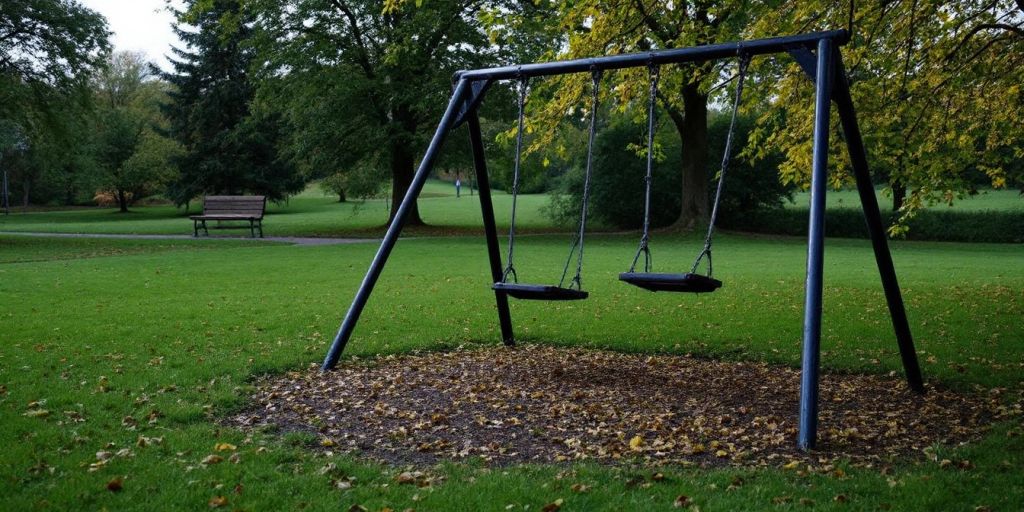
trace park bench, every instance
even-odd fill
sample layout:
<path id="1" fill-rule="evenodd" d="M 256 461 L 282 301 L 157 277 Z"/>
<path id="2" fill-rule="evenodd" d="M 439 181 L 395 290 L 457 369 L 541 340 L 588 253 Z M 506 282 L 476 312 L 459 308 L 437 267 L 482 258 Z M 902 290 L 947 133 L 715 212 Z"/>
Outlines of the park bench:
<path id="1" fill-rule="evenodd" d="M 194 223 L 194 236 L 198 238 L 198 230 L 201 226 L 207 236 L 209 233 L 207 225 L 207 220 L 220 221 L 248 221 L 251 236 L 255 237 L 257 228 L 261 239 L 263 237 L 262 224 L 266 203 L 265 196 L 205 196 L 203 204 L 203 211 L 202 215 L 189 216 Z M 219 223 L 215 228 L 239 228 L 239 226 L 224 226 Z"/>

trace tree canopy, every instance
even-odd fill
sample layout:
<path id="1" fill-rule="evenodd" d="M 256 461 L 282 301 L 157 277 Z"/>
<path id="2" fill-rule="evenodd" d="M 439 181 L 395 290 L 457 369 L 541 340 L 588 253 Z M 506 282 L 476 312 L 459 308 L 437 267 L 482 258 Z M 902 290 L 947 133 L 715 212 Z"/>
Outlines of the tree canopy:
<path id="1" fill-rule="evenodd" d="M 195 1 L 188 2 L 185 10 L 177 12 L 178 24 L 175 31 L 188 47 L 174 49 L 173 72 L 160 73 L 174 87 L 162 109 L 169 121 L 167 133 L 182 146 L 182 153 L 174 159 L 180 175 L 169 186 L 168 195 L 177 204 L 186 204 L 196 196 L 206 193 L 242 194 L 247 192 L 264 195 L 273 200 L 279 200 L 302 189 L 305 182 L 294 166 L 278 152 L 283 139 L 282 124 L 276 113 L 254 108 L 255 89 L 249 73 L 255 54 L 249 43 L 253 20 L 247 17 L 239 0 Z"/>
<path id="2" fill-rule="evenodd" d="M 1024 2 L 1007 0 L 879 1 L 859 2 L 853 20 L 853 40 L 842 49 L 873 172 L 888 184 L 887 192 L 905 220 L 922 207 L 939 201 L 950 202 L 974 189 L 979 173 L 995 188 L 1024 183 L 1020 161 L 1024 154 L 1024 96 L 1021 91 L 1024 75 Z M 811 88 L 795 65 L 778 59 L 761 66 L 763 100 L 768 106 L 761 118 L 761 129 L 755 137 L 758 148 L 781 148 L 788 156 L 779 169 L 783 181 L 805 184 L 810 168 L 810 139 L 813 104 Z M 845 2 L 826 1 L 791 3 L 760 17 L 752 30 L 763 32 L 770 29 L 789 32 L 811 28 L 844 26 L 850 13 Z M 850 178 L 846 157 L 833 160 L 832 180 L 838 185 Z M 901 233 L 903 226 L 897 223 L 892 232 Z"/>
<path id="3" fill-rule="evenodd" d="M 441 0 L 419 3 L 389 2 L 383 5 L 377 0 L 253 0 L 248 5 L 255 18 L 261 61 L 268 63 L 263 70 L 263 102 L 277 106 L 292 126 L 291 154 L 310 169 L 311 174 L 325 176 L 371 164 L 388 170 L 392 181 L 393 215 L 413 178 L 415 163 L 447 102 L 451 87 L 451 77 L 456 70 L 495 62 L 502 50 L 491 43 L 476 17 L 494 3 L 477 0 Z M 412 209 L 409 223 L 422 223 L 417 208 Z"/>
<path id="4" fill-rule="evenodd" d="M 86 83 L 90 75 L 105 64 L 106 54 L 109 50 L 109 33 L 104 17 L 75 0 L 6 0 L 0 4 L 0 74 L 12 75 L 25 82 L 41 83 L 63 89 Z"/>

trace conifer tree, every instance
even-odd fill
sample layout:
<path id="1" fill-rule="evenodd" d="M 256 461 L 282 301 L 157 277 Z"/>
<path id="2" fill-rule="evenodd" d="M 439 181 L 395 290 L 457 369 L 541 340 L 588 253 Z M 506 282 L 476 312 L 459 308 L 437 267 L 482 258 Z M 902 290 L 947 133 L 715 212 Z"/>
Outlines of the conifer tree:
<path id="1" fill-rule="evenodd" d="M 261 194 L 272 200 L 280 200 L 302 189 L 305 180 L 278 150 L 283 135 L 278 115 L 253 108 L 254 88 L 248 72 L 255 52 L 245 44 L 251 30 L 238 0 L 215 0 L 204 4 L 202 9 L 194 9 L 196 1 L 188 1 L 184 9 L 176 12 L 178 24 L 174 29 L 187 48 L 174 48 L 173 72 L 165 72 L 160 75 L 174 86 L 169 102 L 162 108 L 169 121 L 168 134 L 183 146 L 183 154 L 174 160 L 181 175 L 169 185 L 168 194 L 179 206 L 202 194 Z"/>

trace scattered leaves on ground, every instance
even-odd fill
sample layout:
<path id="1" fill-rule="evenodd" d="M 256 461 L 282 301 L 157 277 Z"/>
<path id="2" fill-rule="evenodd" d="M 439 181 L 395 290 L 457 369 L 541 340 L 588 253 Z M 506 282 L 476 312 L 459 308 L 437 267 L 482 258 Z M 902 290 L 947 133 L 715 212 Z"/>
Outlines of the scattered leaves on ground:
<path id="1" fill-rule="evenodd" d="M 936 444 L 954 444 L 978 437 L 994 419 L 1020 409 L 1017 405 L 1007 408 L 997 393 L 963 394 L 929 384 L 924 396 L 915 394 L 896 376 L 822 373 L 820 389 L 820 426 L 817 450 L 808 455 L 795 449 L 800 370 L 755 362 L 728 362 L 681 356 L 653 356 L 580 349 L 526 346 L 510 349 L 459 350 L 407 356 L 385 356 L 340 365 L 338 369 L 323 375 L 315 368 L 260 380 L 251 408 L 230 418 L 228 423 L 248 429 L 272 424 L 283 431 L 307 431 L 332 442 L 319 445 L 398 464 L 429 464 L 443 458 L 478 457 L 493 463 L 538 462 L 545 463 L 587 459 L 608 463 L 624 461 L 710 465 L 768 465 L 798 471 L 822 467 L 831 472 L 834 460 L 848 459 L 862 466 L 898 456 L 918 454 Z"/>

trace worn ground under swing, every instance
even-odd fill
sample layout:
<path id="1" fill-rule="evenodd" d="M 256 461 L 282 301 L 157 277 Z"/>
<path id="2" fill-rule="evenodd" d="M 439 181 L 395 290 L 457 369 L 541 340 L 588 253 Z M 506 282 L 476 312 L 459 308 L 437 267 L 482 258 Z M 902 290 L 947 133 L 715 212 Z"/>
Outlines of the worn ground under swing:
<path id="1" fill-rule="evenodd" d="M 819 449 L 810 455 L 795 450 L 799 370 L 761 363 L 719 361 L 680 356 L 626 354 L 596 350 L 526 346 L 381 357 L 343 364 L 335 371 L 321 375 L 316 367 L 258 381 L 253 406 L 229 419 L 230 424 L 244 428 L 272 426 L 284 432 L 299 431 L 314 433 L 325 450 L 346 451 L 395 464 L 432 463 L 442 459 L 482 458 L 493 464 L 528 462 L 550 463 L 584 459 L 607 463 L 641 462 L 710 465 L 787 465 L 798 459 L 820 464 L 846 458 L 857 464 L 886 463 L 896 457 L 920 457 L 928 447 L 962 443 L 978 437 L 995 420 L 1022 407 L 1019 400 L 1008 408 L 999 391 L 959 393 L 930 384 L 926 396 L 914 395 L 898 376 L 823 373 L 821 383 Z"/>

